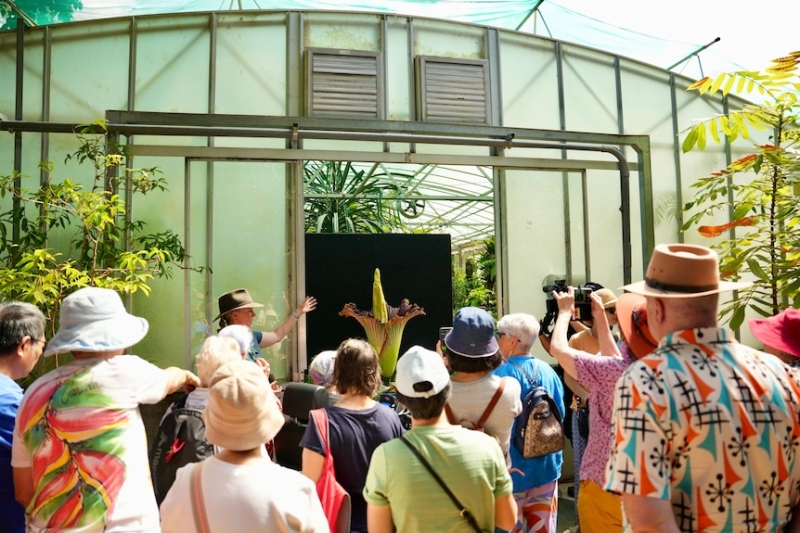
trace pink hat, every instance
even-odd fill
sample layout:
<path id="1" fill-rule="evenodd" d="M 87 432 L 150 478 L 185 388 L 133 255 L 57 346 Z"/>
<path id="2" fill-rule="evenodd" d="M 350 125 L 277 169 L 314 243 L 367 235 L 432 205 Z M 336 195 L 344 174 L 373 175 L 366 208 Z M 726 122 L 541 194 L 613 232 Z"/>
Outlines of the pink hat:
<path id="1" fill-rule="evenodd" d="M 750 329 L 755 338 L 766 345 L 796 357 L 800 357 L 800 309 L 789 308 L 774 316 L 762 319 L 750 319 L 749 324 Z"/>

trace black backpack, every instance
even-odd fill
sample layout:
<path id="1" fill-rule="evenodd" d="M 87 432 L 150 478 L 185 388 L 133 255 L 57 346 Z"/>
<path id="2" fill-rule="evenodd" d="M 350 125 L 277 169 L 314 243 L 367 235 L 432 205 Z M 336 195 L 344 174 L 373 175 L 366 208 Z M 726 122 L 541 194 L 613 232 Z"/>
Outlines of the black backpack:
<path id="1" fill-rule="evenodd" d="M 173 410 L 160 423 L 159 428 L 149 454 L 149 459 L 152 481 L 157 501 L 160 505 L 175 480 L 177 470 L 187 464 L 201 461 L 214 454 L 214 446 L 205 439 L 205 425 L 202 419 L 202 410 L 186 408 L 187 395 L 175 402 Z"/>
<path id="2" fill-rule="evenodd" d="M 522 410 L 516 419 L 516 425 L 511 439 L 516 448 L 525 459 L 539 457 L 563 450 L 564 446 L 564 437 L 563 426 L 560 412 L 554 400 L 543 386 L 536 386 L 536 377 L 538 373 L 538 361 L 534 360 L 535 369 L 533 378 L 530 378 L 523 368 L 513 363 L 525 376 L 532 388 L 525 396 L 522 401 Z"/>

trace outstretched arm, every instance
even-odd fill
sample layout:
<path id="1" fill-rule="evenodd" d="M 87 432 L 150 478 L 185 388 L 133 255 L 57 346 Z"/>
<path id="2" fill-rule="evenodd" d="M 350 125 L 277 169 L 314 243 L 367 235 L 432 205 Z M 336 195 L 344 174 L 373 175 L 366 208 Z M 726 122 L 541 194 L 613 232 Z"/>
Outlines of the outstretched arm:
<path id="1" fill-rule="evenodd" d="M 574 289 L 570 286 L 567 293 L 558 293 L 554 291 L 553 295 L 558 304 L 558 313 L 554 329 L 550 339 L 550 353 L 558 362 L 567 374 L 577 380 L 577 371 L 574 360 L 577 350 L 570 347 L 568 343 L 567 334 L 569 323 L 572 318 L 572 312 L 574 301 Z"/>
<path id="2" fill-rule="evenodd" d="M 262 332 L 262 337 L 259 347 L 267 347 L 276 344 L 286 337 L 299 320 L 301 316 L 315 309 L 318 301 L 313 297 L 307 296 L 298 306 L 274 331 L 268 332 Z"/>
<path id="3" fill-rule="evenodd" d="M 600 354 L 607 356 L 622 356 L 617 346 L 610 328 L 607 315 L 601 299 L 595 291 L 590 294 L 592 310 L 592 314 L 596 327 L 596 331 L 598 338 L 600 349 Z"/>
<path id="4" fill-rule="evenodd" d="M 164 397 L 182 388 L 188 393 L 189 392 L 202 385 L 200 380 L 196 375 L 189 371 L 176 367 L 169 367 L 164 370 L 167 375 L 167 383 L 165 388 Z"/>

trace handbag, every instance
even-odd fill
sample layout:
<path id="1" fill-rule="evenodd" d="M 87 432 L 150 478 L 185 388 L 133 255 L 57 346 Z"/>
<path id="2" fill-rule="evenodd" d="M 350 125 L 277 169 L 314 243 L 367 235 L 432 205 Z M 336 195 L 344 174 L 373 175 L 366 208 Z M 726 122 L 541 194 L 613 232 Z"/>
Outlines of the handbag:
<path id="1" fill-rule="evenodd" d="M 329 432 L 327 411 L 323 408 L 310 410 L 310 415 L 314 422 L 323 447 L 325 452 L 325 457 L 321 475 L 316 484 L 317 493 L 330 527 L 330 533 L 349 533 L 350 529 L 351 511 L 350 495 L 338 482 L 335 477 L 334 464 L 328 438 Z"/>
<path id="2" fill-rule="evenodd" d="M 210 529 L 205 509 L 201 479 L 201 471 L 205 461 L 200 461 L 193 469 L 190 476 L 191 496 L 191 504 L 196 533 L 210 533 Z"/>
<path id="3" fill-rule="evenodd" d="M 449 497 L 459 511 L 460 516 L 465 519 L 476 533 L 482 533 L 482 530 L 469 509 L 462 505 L 461 503 L 437 473 L 433 469 L 429 462 L 422 455 L 406 438 L 404 435 L 399 438 L 412 452 L 438 483 Z"/>

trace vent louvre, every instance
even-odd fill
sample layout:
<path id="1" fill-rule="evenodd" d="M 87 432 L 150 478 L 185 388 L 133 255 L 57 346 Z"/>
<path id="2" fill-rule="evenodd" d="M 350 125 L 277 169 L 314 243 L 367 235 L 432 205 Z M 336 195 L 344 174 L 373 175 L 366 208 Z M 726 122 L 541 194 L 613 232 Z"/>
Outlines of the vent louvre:
<path id="1" fill-rule="evenodd" d="M 435 122 L 451 122 L 481 124 L 490 124 L 491 120 L 488 75 L 488 62 L 484 60 L 460 60 L 426 57 L 417 57 L 420 120 Z"/>
<path id="2" fill-rule="evenodd" d="M 320 50 L 308 49 L 307 54 L 307 115 L 312 116 L 349 116 L 382 118 L 382 94 L 383 90 L 381 57 L 377 53 L 343 50 Z"/>

